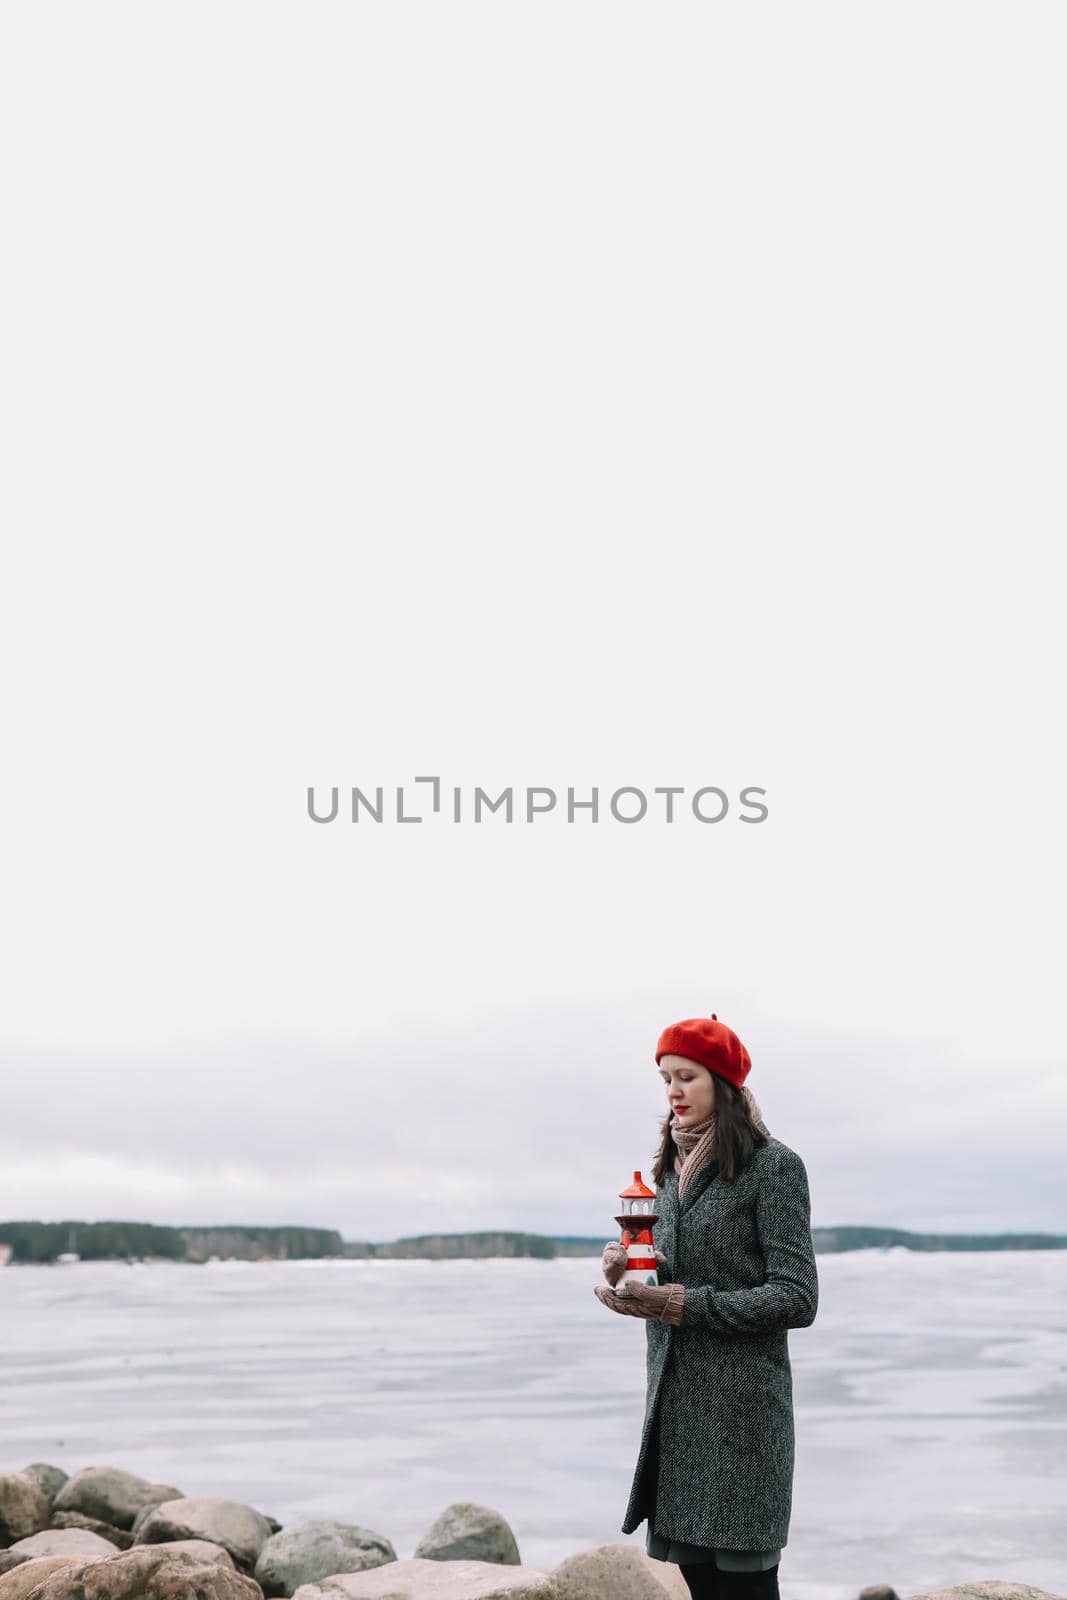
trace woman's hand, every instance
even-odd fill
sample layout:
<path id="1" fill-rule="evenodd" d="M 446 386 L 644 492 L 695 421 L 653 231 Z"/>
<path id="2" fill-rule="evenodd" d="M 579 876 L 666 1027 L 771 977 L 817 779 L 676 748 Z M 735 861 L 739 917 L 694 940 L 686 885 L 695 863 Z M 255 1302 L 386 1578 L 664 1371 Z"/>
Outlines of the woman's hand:
<path id="1" fill-rule="evenodd" d="M 626 1295 L 619 1295 L 615 1290 L 628 1267 L 627 1247 L 620 1241 L 608 1241 L 602 1251 L 602 1268 L 609 1287 L 597 1285 L 594 1292 L 603 1305 L 619 1314 L 646 1319 L 657 1319 L 675 1326 L 680 1324 L 684 1288 L 679 1284 L 649 1285 L 634 1281 L 626 1284 Z M 659 1272 L 666 1272 L 667 1262 L 663 1252 L 656 1249 L 655 1256 Z"/>
<path id="2" fill-rule="evenodd" d="M 605 1244 L 602 1253 L 602 1268 L 605 1279 L 613 1287 L 618 1283 L 626 1269 L 628 1260 L 626 1246 L 616 1239 Z"/>
<path id="3" fill-rule="evenodd" d="M 627 1294 L 623 1296 L 616 1293 L 614 1289 L 599 1285 L 594 1288 L 594 1293 L 601 1303 L 617 1313 L 649 1320 L 653 1319 L 680 1325 L 683 1290 L 681 1285 L 656 1286 L 644 1284 L 635 1281 L 627 1284 Z"/>

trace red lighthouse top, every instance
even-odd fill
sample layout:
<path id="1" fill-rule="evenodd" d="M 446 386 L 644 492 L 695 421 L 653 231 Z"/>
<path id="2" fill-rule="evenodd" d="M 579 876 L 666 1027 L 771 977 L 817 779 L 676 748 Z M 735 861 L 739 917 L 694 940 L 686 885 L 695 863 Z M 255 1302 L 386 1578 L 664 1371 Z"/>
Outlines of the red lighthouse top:
<path id="1" fill-rule="evenodd" d="M 632 1184 L 618 1194 L 620 1198 L 656 1198 L 655 1191 L 649 1188 L 643 1183 L 640 1171 L 635 1169 Z"/>

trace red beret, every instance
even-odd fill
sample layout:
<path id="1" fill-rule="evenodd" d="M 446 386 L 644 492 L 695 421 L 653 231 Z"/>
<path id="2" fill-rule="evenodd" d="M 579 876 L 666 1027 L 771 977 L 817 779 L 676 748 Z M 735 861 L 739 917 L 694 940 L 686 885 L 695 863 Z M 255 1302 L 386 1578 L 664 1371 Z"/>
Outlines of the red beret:
<path id="1" fill-rule="evenodd" d="M 660 1036 L 656 1050 L 656 1063 L 665 1054 L 678 1055 L 696 1062 L 741 1088 L 751 1068 L 751 1061 L 747 1050 L 736 1034 L 713 1014 L 710 1018 L 697 1018 L 680 1021 L 666 1028 Z"/>

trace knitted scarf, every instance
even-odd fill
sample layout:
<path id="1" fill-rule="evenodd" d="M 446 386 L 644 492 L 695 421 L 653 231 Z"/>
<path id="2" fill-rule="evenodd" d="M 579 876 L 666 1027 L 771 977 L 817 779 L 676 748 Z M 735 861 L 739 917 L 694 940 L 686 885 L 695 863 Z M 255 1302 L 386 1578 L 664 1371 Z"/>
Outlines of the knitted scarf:
<path id="1" fill-rule="evenodd" d="M 678 1191 L 680 1200 L 697 1173 L 710 1159 L 717 1125 L 717 1111 L 713 1110 L 709 1117 L 697 1124 L 688 1126 L 679 1125 L 673 1113 L 670 1119 L 670 1131 L 678 1149 L 675 1156 L 674 1169 L 679 1176 Z M 753 1122 L 767 1132 L 758 1103 L 748 1086 L 742 1086 L 741 1091 Z"/>

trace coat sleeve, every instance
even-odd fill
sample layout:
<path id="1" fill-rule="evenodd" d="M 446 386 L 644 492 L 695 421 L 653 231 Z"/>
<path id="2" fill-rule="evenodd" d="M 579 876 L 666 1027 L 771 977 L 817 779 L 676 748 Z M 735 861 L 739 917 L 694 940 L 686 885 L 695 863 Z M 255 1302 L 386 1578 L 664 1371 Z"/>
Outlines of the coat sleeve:
<path id="1" fill-rule="evenodd" d="M 806 1168 L 797 1153 L 783 1149 L 761 1177 L 756 1198 L 757 1229 L 766 1264 L 766 1280 L 762 1285 L 726 1291 L 709 1286 L 686 1286 L 680 1324 L 681 1329 L 698 1328 L 726 1335 L 765 1334 L 812 1324 L 818 1307 L 818 1279 L 810 1223 L 810 1199 Z"/>

